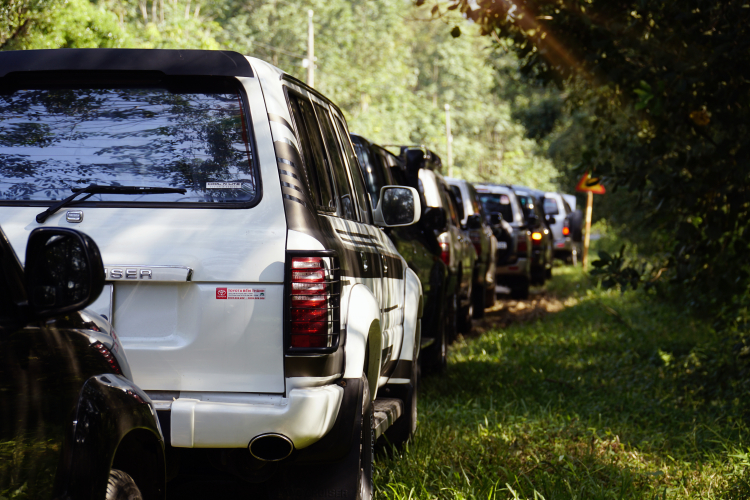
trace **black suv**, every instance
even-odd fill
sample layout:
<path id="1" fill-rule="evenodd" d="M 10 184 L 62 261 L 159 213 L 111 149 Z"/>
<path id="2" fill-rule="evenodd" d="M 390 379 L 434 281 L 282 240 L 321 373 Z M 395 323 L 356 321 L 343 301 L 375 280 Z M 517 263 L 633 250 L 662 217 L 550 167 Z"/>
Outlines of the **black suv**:
<path id="1" fill-rule="evenodd" d="M 554 217 L 546 215 L 543 210 L 544 206 L 544 196 L 543 192 L 520 186 L 512 186 L 520 203 L 529 228 L 531 232 L 532 247 L 531 276 L 532 284 L 543 285 L 547 279 L 551 279 L 554 254 L 554 237 L 549 225 L 555 222 Z"/>
<path id="2" fill-rule="evenodd" d="M 435 232 L 446 224 L 445 215 L 442 209 L 427 206 L 423 198 L 421 204 L 423 213 L 418 223 L 410 226 L 384 229 L 412 270 L 418 275 L 423 289 L 424 313 L 422 321 L 422 343 L 424 350 L 420 356 L 420 361 L 425 368 L 441 371 L 446 367 L 447 341 L 454 333 L 446 297 L 449 271 L 447 265 L 441 259 L 441 249 Z M 356 134 L 350 134 L 353 142 L 373 208 L 376 208 L 382 187 L 391 184 L 406 185 L 403 164 L 399 158 L 385 149 Z"/>
<path id="3" fill-rule="evenodd" d="M 98 248 L 91 238 L 72 229 L 49 227 L 32 230 L 27 244 L 24 270 L 4 234 L 0 229 L 0 498 L 29 499 L 53 498 L 94 499 L 159 499 L 165 496 L 165 469 L 163 439 L 150 398 L 128 379 L 130 371 L 116 335 L 102 318 L 81 310 L 95 300 L 103 289 L 104 271 Z"/>

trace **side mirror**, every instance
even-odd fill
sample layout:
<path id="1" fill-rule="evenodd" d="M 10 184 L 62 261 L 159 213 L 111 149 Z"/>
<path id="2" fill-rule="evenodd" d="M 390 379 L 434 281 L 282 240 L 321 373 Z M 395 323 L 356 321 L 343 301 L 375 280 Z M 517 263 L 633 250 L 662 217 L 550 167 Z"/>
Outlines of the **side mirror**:
<path id="1" fill-rule="evenodd" d="M 445 209 L 441 207 L 426 207 L 423 217 L 422 216 L 424 227 L 427 229 L 437 231 L 441 233 L 445 231 L 447 224 L 447 215 Z"/>
<path id="2" fill-rule="evenodd" d="M 503 219 L 501 213 L 493 213 L 491 214 L 490 215 L 490 224 L 494 226 L 500 224 Z"/>
<path id="3" fill-rule="evenodd" d="M 90 237 L 73 229 L 53 227 L 44 227 L 33 230 L 30 234 L 26 250 L 25 270 L 26 286 L 30 308 L 33 316 L 41 319 L 79 310 L 92 303 L 100 294 L 103 288 L 105 278 L 102 260 L 98 247 Z"/>
<path id="4" fill-rule="evenodd" d="M 469 230 L 473 230 L 480 229 L 482 225 L 481 215 L 479 214 L 474 214 L 467 217 L 467 227 Z"/>
<path id="5" fill-rule="evenodd" d="M 383 227 L 394 227 L 411 225 L 419 221 L 421 216 L 421 206 L 419 196 L 417 190 L 411 187 L 397 186 L 384 186 L 381 188 L 379 201 L 377 207 L 373 212 L 373 218 L 376 225 Z"/>
<path id="6" fill-rule="evenodd" d="M 547 215 L 546 218 L 547 222 L 550 224 L 555 224 L 556 222 L 556 221 L 555 217 L 551 215 Z"/>

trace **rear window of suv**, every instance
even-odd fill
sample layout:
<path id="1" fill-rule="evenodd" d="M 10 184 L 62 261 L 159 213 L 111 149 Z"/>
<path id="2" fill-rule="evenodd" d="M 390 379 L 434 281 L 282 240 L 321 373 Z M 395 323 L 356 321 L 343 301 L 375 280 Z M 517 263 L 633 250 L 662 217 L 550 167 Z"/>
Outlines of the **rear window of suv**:
<path id="1" fill-rule="evenodd" d="M 228 79 L 211 79 L 189 77 L 195 84 L 135 84 L 119 83 L 112 85 L 65 84 L 51 88 L 34 84 L 0 89 L 0 203 L 46 204 L 71 196 L 71 188 L 82 188 L 92 185 L 184 188 L 187 193 L 145 194 L 96 194 L 89 197 L 88 202 L 150 204 L 197 204 L 204 206 L 255 204 L 259 196 L 259 179 L 254 161 L 252 135 L 245 117 L 245 106 L 238 82 Z"/>

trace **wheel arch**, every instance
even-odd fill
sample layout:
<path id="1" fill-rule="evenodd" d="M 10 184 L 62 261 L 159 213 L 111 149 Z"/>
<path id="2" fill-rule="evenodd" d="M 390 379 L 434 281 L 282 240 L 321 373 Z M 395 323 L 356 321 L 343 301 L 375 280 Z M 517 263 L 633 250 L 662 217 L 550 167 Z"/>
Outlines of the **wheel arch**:
<path id="1" fill-rule="evenodd" d="M 154 434 L 152 430 L 144 428 L 136 428 L 124 435 L 118 445 L 113 458 L 111 469 L 117 469 L 127 473 L 131 476 L 140 489 L 144 500 L 165 499 L 165 492 L 162 486 L 165 482 L 166 476 L 164 451 L 161 445 L 159 437 Z M 153 471 L 158 471 L 155 478 Z"/>
<path id="2" fill-rule="evenodd" d="M 379 304 L 372 292 L 366 286 L 359 284 L 353 287 L 349 295 L 346 319 L 345 361 L 344 378 L 360 378 L 363 372 L 367 374 L 371 398 L 375 398 L 377 390 L 377 385 L 382 364 L 382 335 Z M 364 366 L 367 358 L 369 366 Z"/>

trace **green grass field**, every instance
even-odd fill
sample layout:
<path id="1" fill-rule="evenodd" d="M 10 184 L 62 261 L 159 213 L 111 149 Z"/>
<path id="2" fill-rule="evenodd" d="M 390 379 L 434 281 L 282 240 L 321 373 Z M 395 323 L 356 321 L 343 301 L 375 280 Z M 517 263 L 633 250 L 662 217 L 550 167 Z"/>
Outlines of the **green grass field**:
<path id="1" fill-rule="evenodd" d="M 457 498 L 497 499 L 750 498 L 749 404 L 744 359 L 750 349 L 719 337 L 708 327 L 685 312 L 638 291 L 622 293 L 597 289 L 578 269 L 558 267 L 545 295 L 523 303 L 506 302 L 495 308 L 469 338 L 457 341 L 450 350 L 448 374 L 424 378 L 420 391 L 420 422 L 416 437 L 404 450 L 378 454 L 376 460 L 375 491 L 378 499 Z"/>

